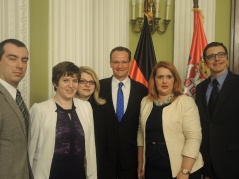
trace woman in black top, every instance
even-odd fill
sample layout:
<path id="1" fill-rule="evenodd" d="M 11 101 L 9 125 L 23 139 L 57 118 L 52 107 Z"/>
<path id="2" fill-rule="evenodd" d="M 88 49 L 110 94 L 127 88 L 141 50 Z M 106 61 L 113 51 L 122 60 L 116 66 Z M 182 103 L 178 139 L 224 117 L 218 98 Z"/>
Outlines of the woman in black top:
<path id="1" fill-rule="evenodd" d="M 106 114 L 107 112 L 105 108 L 105 103 L 107 102 L 103 99 L 99 97 L 100 87 L 99 80 L 96 74 L 93 69 L 90 68 L 85 66 L 81 66 L 79 72 L 80 76 L 78 90 L 76 94 L 76 97 L 80 99 L 89 101 L 91 104 L 93 111 L 94 124 L 95 134 L 96 152 L 97 164 L 97 171 L 98 179 L 105 179 L 104 175 L 108 171 L 110 167 L 109 160 L 107 160 L 109 152 L 107 151 L 112 150 L 110 145 L 109 144 L 113 142 L 106 142 L 110 139 L 108 133 L 108 132 L 113 127 L 108 127 L 106 126 L 110 123 L 107 122 L 108 119 Z"/>

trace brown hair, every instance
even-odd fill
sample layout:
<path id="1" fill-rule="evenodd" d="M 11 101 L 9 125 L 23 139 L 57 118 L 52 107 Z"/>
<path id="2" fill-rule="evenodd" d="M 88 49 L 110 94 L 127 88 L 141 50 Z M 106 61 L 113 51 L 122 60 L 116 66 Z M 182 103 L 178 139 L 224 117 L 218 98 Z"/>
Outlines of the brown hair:
<path id="1" fill-rule="evenodd" d="M 112 61 L 112 56 L 115 51 L 123 51 L 127 52 L 129 60 L 128 58 L 129 62 L 131 59 L 131 52 L 128 48 L 120 46 L 117 47 L 115 47 L 115 48 L 111 50 L 110 55 L 110 61 Z"/>
<path id="2" fill-rule="evenodd" d="M 182 83 L 180 77 L 176 68 L 173 64 L 167 61 L 161 61 L 157 63 L 151 73 L 149 81 L 149 92 L 148 97 L 150 100 L 157 99 L 158 97 L 158 92 L 156 88 L 155 81 L 155 77 L 157 73 L 157 70 L 162 67 L 165 68 L 167 68 L 172 74 L 174 78 L 174 82 L 172 94 L 173 92 L 174 96 L 171 101 L 172 101 L 182 94 L 183 89 L 182 88 Z"/>
<path id="3" fill-rule="evenodd" d="M 78 66 L 77 66 L 73 63 L 69 61 L 64 61 L 62 62 L 61 62 L 54 66 L 52 70 L 52 81 L 53 85 L 55 85 L 53 84 L 58 85 L 59 81 L 62 76 L 73 76 L 75 74 L 78 80 L 79 78 L 79 70 Z M 54 90 L 56 91 L 56 87 L 54 86 Z"/>

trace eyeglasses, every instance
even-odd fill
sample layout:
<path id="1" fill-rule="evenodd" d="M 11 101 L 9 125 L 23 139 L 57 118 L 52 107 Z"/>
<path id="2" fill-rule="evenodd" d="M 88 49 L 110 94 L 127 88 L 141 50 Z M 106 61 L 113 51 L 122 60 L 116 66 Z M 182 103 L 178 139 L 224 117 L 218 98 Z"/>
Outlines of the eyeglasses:
<path id="1" fill-rule="evenodd" d="M 128 65 L 129 61 L 120 61 L 122 62 L 118 61 L 111 61 L 112 64 L 116 66 L 116 65 L 120 65 L 120 64 L 124 66 Z"/>
<path id="2" fill-rule="evenodd" d="M 211 60 L 215 60 L 217 55 L 219 59 L 220 58 L 224 58 L 228 55 L 227 54 L 226 52 L 219 52 L 216 54 L 211 54 L 206 57 L 206 59 Z"/>
<path id="3" fill-rule="evenodd" d="M 88 81 L 84 79 L 79 80 L 79 83 L 84 84 L 90 83 L 88 84 L 90 85 L 95 85 L 95 82 L 93 81 Z"/>

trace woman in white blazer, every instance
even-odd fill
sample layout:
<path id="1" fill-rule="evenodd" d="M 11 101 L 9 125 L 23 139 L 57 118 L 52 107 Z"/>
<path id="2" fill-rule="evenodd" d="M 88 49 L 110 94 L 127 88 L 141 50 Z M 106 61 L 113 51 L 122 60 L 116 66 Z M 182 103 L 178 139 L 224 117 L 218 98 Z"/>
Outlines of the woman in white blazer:
<path id="1" fill-rule="evenodd" d="M 140 119 L 139 123 L 138 134 L 138 177 L 148 179 L 157 178 L 170 179 L 174 178 L 181 179 L 201 179 L 201 168 L 203 165 L 202 157 L 199 151 L 202 135 L 197 106 L 192 98 L 182 94 L 182 86 L 180 77 L 175 67 L 172 63 L 164 61 L 159 61 L 154 68 L 151 74 L 149 82 L 149 95 L 144 98 L 141 103 Z"/>
<path id="2" fill-rule="evenodd" d="M 36 104 L 34 104 L 30 110 L 32 130 L 31 131 L 31 139 L 29 147 L 29 152 L 30 164 L 32 168 L 35 179 L 97 179 L 96 159 L 95 148 L 94 130 L 93 115 L 91 106 L 88 102 L 73 98 L 78 88 L 79 68 L 71 62 L 62 62 L 53 67 L 52 81 L 56 94 L 52 99 Z"/>

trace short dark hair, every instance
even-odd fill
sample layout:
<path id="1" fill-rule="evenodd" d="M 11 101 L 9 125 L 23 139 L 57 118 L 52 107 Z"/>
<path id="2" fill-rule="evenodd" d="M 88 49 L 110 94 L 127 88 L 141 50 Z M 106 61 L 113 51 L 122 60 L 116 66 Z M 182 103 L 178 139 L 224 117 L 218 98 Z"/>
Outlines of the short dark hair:
<path id="1" fill-rule="evenodd" d="M 16 45 L 18 47 L 23 47 L 27 49 L 26 45 L 22 42 L 16 39 L 7 39 L 3 41 L 0 43 L 0 61 L 2 59 L 2 55 L 3 55 L 5 51 L 4 50 L 4 46 L 9 43 L 12 44 Z"/>
<path id="2" fill-rule="evenodd" d="M 112 54 L 116 51 L 123 51 L 127 52 L 129 57 L 129 62 L 131 59 L 131 52 L 128 48 L 120 46 L 116 47 L 115 48 L 111 50 L 110 55 L 110 62 L 112 59 Z"/>
<path id="3" fill-rule="evenodd" d="M 79 71 L 79 67 L 77 66 L 72 62 L 68 61 L 63 61 L 65 62 L 61 62 L 54 66 L 52 70 L 52 80 L 53 86 L 54 84 L 58 85 L 59 81 L 62 76 L 71 76 L 76 75 L 78 80 L 80 78 Z M 54 90 L 56 91 L 56 87 L 54 85 Z"/>
<path id="4" fill-rule="evenodd" d="M 213 42 L 209 43 L 204 49 L 203 54 L 203 59 L 206 60 L 207 54 L 206 53 L 208 49 L 212 47 L 216 47 L 220 46 L 223 47 L 223 48 L 228 55 L 228 52 L 226 46 L 222 43 L 220 42 Z"/>

